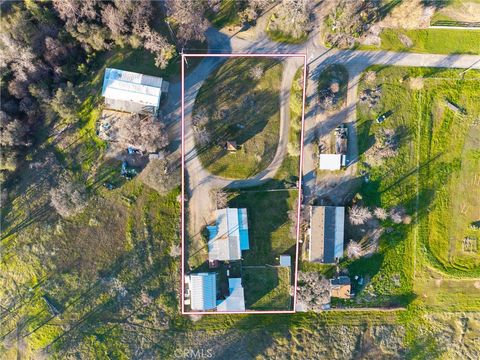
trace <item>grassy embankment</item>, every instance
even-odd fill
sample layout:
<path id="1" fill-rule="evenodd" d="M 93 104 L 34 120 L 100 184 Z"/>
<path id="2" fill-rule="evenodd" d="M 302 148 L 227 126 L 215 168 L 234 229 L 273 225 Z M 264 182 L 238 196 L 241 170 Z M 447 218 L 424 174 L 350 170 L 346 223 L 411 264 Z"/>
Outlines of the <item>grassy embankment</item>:
<path id="1" fill-rule="evenodd" d="M 351 273 L 371 276 L 371 285 L 379 294 L 394 295 L 400 303 L 419 295 L 427 305 L 448 307 L 454 309 L 478 309 L 480 294 L 474 282 L 463 277 L 478 276 L 480 260 L 478 250 L 467 252 L 462 250 L 463 238 L 477 236 L 469 226 L 475 219 L 474 209 L 478 207 L 478 191 L 474 184 L 479 167 L 478 156 L 478 129 L 473 125 L 480 112 L 480 108 L 475 99 L 480 90 L 479 72 L 469 71 L 463 81 L 458 70 L 404 68 L 378 68 L 375 84 L 360 83 L 360 90 L 382 84 L 381 103 L 371 110 L 361 103 L 358 108 L 358 132 L 360 153 L 364 154 L 373 144 L 374 134 L 383 127 L 398 130 L 400 147 L 398 155 L 363 168 L 369 172 L 370 181 L 362 185 L 361 193 L 367 205 L 388 208 L 401 204 L 413 218 L 412 224 L 383 224 L 393 230 L 383 235 L 378 253 L 370 258 L 356 261 L 350 264 Z M 381 125 L 373 121 L 378 115 L 392 109 L 394 114 Z M 465 113 L 453 111 L 447 106 L 447 100 L 458 105 Z M 459 279 L 448 279 L 453 276 Z"/>
<path id="2" fill-rule="evenodd" d="M 210 75 L 201 88 L 195 102 L 194 117 L 204 113 L 209 118 L 204 127 L 209 135 L 208 143 L 200 145 L 197 140 L 197 148 L 202 165 L 213 174 L 229 178 L 247 178 L 253 176 L 267 167 L 274 158 L 279 138 L 279 124 L 280 120 L 279 107 L 279 93 L 281 81 L 282 65 L 278 61 L 270 59 L 255 59 L 234 59 L 226 61 L 222 66 Z M 250 74 L 250 70 L 256 66 L 262 66 L 263 74 L 260 79 L 254 80 Z M 224 147 L 226 141 L 235 141 L 238 147 L 236 152 L 227 152 Z"/>
<path id="3" fill-rule="evenodd" d="M 358 49 L 365 50 L 385 50 L 403 52 L 430 53 L 441 54 L 480 54 L 480 30 L 461 30 L 439 29 L 418 29 L 414 30 L 396 29 L 385 29 L 380 33 L 381 43 L 380 47 L 367 45 L 361 46 Z M 412 41 L 413 45 L 408 47 L 403 44 L 399 37 L 400 33 L 406 36 Z"/>

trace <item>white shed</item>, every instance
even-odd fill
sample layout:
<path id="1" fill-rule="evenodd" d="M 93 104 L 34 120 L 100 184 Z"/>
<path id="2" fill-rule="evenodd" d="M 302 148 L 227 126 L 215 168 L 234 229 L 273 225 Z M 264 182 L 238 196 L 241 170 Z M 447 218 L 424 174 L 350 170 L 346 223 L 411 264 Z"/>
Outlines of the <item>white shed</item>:
<path id="1" fill-rule="evenodd" d="M 339 154 L 320 154 L 319 168 L 322 170 L 340 170 L 342 165 L 342 157 L 345 155 Z"/>

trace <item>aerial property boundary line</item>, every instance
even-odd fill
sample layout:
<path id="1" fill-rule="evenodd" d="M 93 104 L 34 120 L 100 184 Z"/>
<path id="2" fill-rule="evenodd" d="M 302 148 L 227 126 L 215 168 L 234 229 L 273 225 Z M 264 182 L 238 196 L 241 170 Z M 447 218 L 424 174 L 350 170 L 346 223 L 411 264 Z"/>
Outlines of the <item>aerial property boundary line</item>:
<path id="1" fill-rule="evenodd" d="M 244 314 L 291 314 L 296 312 L 298 274 L 299 254 L 300 226 L 300 216 L 302 192 L 303 157 L 304 135 L 305 106 L 306 98 L 307 66 L 307 53 L 226 53 L 186 54 L 182 53 L 181 60 L 181 134 L 181 207 L 181 290 L 180 299 L 181 313 L 185 315 L 203 315 Z M 188 57 L 218 57 L 235 58 L 239 57 L 301 58 L 303 59 L 303 88 L 302 101 L 301 124 L 299 172 L 296 229 L 296 250 L 294 268 L 295 273 L 294 280 L 293 310 L 266 310 L 226 311 L 185 311 L 185 227 L 185 124 L 185 62 Z"/>

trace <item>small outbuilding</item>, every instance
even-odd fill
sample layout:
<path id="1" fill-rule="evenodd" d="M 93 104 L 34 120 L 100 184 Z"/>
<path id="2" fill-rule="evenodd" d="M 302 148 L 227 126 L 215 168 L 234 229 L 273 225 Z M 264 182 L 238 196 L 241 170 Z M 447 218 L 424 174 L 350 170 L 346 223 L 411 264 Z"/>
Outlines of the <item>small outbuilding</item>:
<path id="1" fill-rule="evenodd" d="M 285 267 L 291 267 L 291 256 L 289 255 L 280 255 L 280 266 Z"/>
<path id="2" fill-rule="evenodd" d="M 226 141 L 224 148 L 229 152 L 233 152 L 237 151 L 237 145 L 236 141 Z"/>
<path id="3" fill-rule="evenodd" d="M 345 207 L 321 206 L 312 206 L 310 210 L 309 246 L 309 261 L 327 264 L 334 264 L 343 256 L 344 246 L 344 231 L 345 211 Z"/>
<path id="4" fill-rule="evenodd" d="M 331 279 L 330 278 L 331 290 L 331 297 L 333 297 L 345 299 L 350 299 L 351 297 L 351 282 L 349 277 L 347 276 L 338 276 L 337 278 Z"/>
<path id="5" fill-rule="evenodd" d="M 319 161 L 319 168 L 322 170 L 340 170 L 344 165 L 345 167 L 345 155 L 341 154 L 320 154 Z"/>

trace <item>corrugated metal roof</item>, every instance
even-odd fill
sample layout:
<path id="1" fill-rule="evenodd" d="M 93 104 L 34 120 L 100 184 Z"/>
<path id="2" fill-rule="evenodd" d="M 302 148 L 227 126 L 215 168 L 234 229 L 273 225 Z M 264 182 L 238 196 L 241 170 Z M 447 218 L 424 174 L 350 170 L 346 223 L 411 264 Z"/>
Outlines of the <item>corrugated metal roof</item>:
<path id="1" fill-rule="evenodd" d="M 243 250 L 249 250 L 249 241 L 248 226 L 248 222 L 247 209 L 243 208 L 239 208 L 238 211 L 239 234 L 240 238 L 240 249 Z"/>
<path id="2" fill-rule="evenodd" d="M 160 78 L 122 70 L 110 68 L 107 68 L 105 72 L 104 81 L 102 89 L 102 96 L 114 100 L 127 101 L 153 107 L 158 108 L 162 91 L 161 89 L 163 80 Z"/>
<path id="3" fill-rule="evenodd" d="M 244 291 L 243 287 L 241 283 L 241 278 L 228 278 L 229 286 L 229 296 L 224 300 L 218 303 L 217 307 L 217 311 L 245 311 L 245 306 Z"/>
<path id="4" fill-rule="evenodd" d="M 309 257 L 310 261 L 314 261 L 326 263 L 335 263 L 335 259 L 343 257 L 344 235 L 344 225 L 345 211 L 344 207 L 330 207 L 332 206 L 320 207 L 314 206 L 311 213 L 310 238 L 310 252 Z"/>
<path id="5" fill-rule="evenodd" d="M 209 243 L 208 241 L 209 257 L 209 261 L 218 260 L 239 260 L 241 257 L 241 251 L 249 249 L 248 226 L 247 214 L 246 209 L 228 208 L 220 209 L 216 212 L 217 218 L 215 227 L 208 227 L 209 233 Z"/>
<path id="6" fill-rule="evenodd" d="M 345 207 L 335 207 L 335 230 L 334 253 L 334 258 L 339 258 L 339 259 L 343 256 L 344 248 L 344 229 L 345 211 Z"/>
<path id="7" fill-rule="evenodd" d="M 216 273 L 198 273 L 196 274 L 191 274 L 190 278 L 191 306 L 191 310 L 210 310 L 216 307 Z"/>

